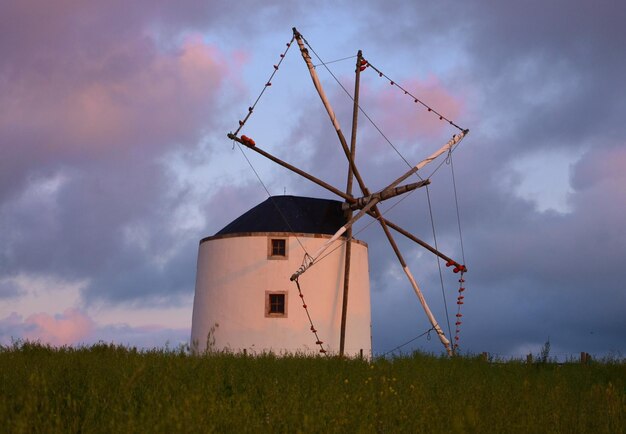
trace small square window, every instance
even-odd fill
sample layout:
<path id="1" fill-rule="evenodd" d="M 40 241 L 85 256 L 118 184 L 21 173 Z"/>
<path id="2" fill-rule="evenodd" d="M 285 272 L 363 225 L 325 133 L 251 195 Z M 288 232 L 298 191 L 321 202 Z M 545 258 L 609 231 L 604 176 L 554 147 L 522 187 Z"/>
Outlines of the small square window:
<path id="1" fill-rule="evenodd" d="M 265 299 L 265 317 L 287 317 L 287 292 L 271 292 L 267 291 Z"/>
<path id="2" fill-rule="evenodd" d="M 287 239 L 283 238 L 268 238 L 268 259 L 287 259 Z"/>
<path id="3" fill-rule="evenodd" d="M 283 239 L 273 239 L 271 240 L 272 244 L 272 256 L 285 256 L 286 254 L 286 241 Z"/>
<path id="4" fill-rule="evenodd" d="M 269 297 L 270 298 L 269 303 L 270 304 L 269 309 L 269 314 L 284 314 L 285 310 L 285 294 L 270 294 Z"/>

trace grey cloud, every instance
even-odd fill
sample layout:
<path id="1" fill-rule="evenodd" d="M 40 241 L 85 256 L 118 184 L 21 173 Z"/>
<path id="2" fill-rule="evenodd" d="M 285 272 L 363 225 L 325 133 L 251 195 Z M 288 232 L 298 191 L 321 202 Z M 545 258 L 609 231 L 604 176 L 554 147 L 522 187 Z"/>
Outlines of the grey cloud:
<path id="1" fill-rule="evenodd" d="M 560 2 L 540 5 L 439 2 L 418 4 L 371 2 L 356 12 L 358 27 L 348 33 L 381 63 L 394 56 L 413 66 L 418 58 L 421 72 L 444 60 L 454 65 L 439 76 L 442 85 L 464 100 L 463 124 L 472 130 L 454 156 L 466 254 L 469 268 L 462 349 L 510 355 L 538 347 L 548 338 L 561 353 L 624 351 L 626 343 L 621 334 L 625 327 L 620 309 L 625 303 L 621 271 L 626 244 L 621 226 L 626 218 L 623 202 L 624 94 L 622 82 L 626 67 L 622 52 L 624 7 L 613 2 L 600 6 Z M 92 278 L 86 297 L 139 302 L 154 296 L 173 295 L 170 301 L 192 291 L 198 238 L 211 234 L 266 197 L 256 182 L 233 187 L 220 179 L 208 195 L 197 198 L 154 162 L 174 149 L 196 156 L 212 148 L 197 143 L 211 125 L 218 131 L 227 120 L 217 119 L 217 111 L 229 103 L 245 110 L 247 102 L 221 101 L 216 93 L 210 105 L 200 104 L 182 129 L 150 131 L 150 121 L 123 139 L 116 153 L 87 154 L 82 150 L 50 151 L 34 145 L 48 128 L 4 128 L 0 132 L 4 143 L 0 175 L 0 223 L 12 230 L 2 234 L 2 273 L 10 275 L 19 269 Z M 156 23 L 169 42 L 191 28 L 203 29 L 227 47 L 248 47 L 254 36 L 269 35 L 259 22 L 236 32 L 224 27 L 237 12 L 219 4 L 209 10 L 199 3 L 186 3 L 183 8 L 133 6 L 119 23 L 119 32 L 96 32 L 83 47 L 72 32 L 62 32 L 50 41 L 53 53 L 68 47 L 61 57 L 68 66 L 88 46 L 98 47 L 110 60 L 75 73 L 80 80 L 96 75 L 121 78 L 152 58 L 162 42 L 128 29 L 135 23 Z M 379 228 L 375 224 L 358 236 L 370 244 L 375 351 L 385 351 L 429 329 L 408 283 L 394 277 L 395 259 Z M 297 124 L 288 127 L 286 144 L 275 143 L 278 155 L 343 189 L 346 167 L 336 136 L 313 93 L 294 107 Z M 517 157 L 554 149 L 587 150 L 582 160 L 571 168 L 571 213 L 538 212 L 532 203 L 512 191 L 523 174 L 506 173 Z M 383 186 L 406 168 L 362 118 L 357 157 L 369 187 Z M 431 191 L 440 247 L 454 257 L 460 256 L 448 165 L 434 176 Z M 441 323 L 445 317 L 435 260 L 398 236 L 401 246 Z M 421 190 L 389 212 L 390 217 L 430 243 L 432 239 L 426 194 Z M 54 63 L 41 39 L 27 39 L 22 52 L 12 51 L 2 70 L 4 90 L 18 71 L 33 70 L 32 57 L 44 69 Z M 66 172 L 69 180 L 59 189 L 54 203 L 24 200 L 22 194 L 33 180 L 53 177 Z M 334 196 L 277 168 L 267 180 L 274 193 L 285 185 L 292 195 Z M 195 200 L 205 216 L 204 228 L 180 232 L 171 217 L 172 211 Z M 399 144 L 410 161 L 416 161 L 441 144 L 438 136 Z M 340 91 L 328 90 L 347 134 L 352 107 Z M 281 10 L 278 2 L 261 11 L 281 23 L 295 17 L 299 9 Z M 455 307 L 456 277 L 444 268 L 447 301 L 452 314 Z M 407 347 L 441 351 L 440 343 L 424 338 Z M 398 80 L 413 79 L 417 69 L 398 71 Z M 112 50 L 126 39 L 134 41 L 128 50 Z M 219 144 L 223 132 L 207 134 Z M 380 108 L 367 106 L 373 115 Z M 137 151 L 125 147 L 139 143 Z M 148 18 L 137 17 L 148 9 Z M 174 107 L 186 107 L 182 99 Z M 51 97 L 59 90 L 47 89 Z M 290 23 L 283 31 L 289 37 Z"/>
<path id="2" fill-rule="evenodd" d="M 168 23 L 165 4 L 84 4 L 67 11 L 63 5 L 29 11 L 29 5 L 13 1 L 2 5 L 3 57 L 0 61 L 0 82 L 3 110 L 0 114 L 0 210 L 1 225 L 0 272 L 4 277 L 24 273 L 87 280 L 86 301 L 95 298 L 124 300 L 155 295 L 176 297 L 193 287 L 194 244 L 183 238 L 174 214 L 190 200 L 185 187 L 166 169 L 168 155 L 180 152 L 210 152 L 200 141 L 217 122 L 216 114 L 225 107 L 220 90 L 229 66 L 218 48 L 186 40 L 164 50 L 154 34 L 154 23 Z M 182 10 L 204 10 L 205 25 L 215 18 L 206 4 L 190 2 L 175 9 L 183 16 Z M 172 37 L 186 33 L 193 25 L 172 21 L 167 24 Z"/>
<path id="3" fill-rule="evenodd" d="M 536 9 L 526 5 L 466 5 L 417 7 L 404 4 L 363 12 L 373 20 L 359 20 L 362 33 L 392 51 L 421 53 L 421 57 L 443 57 L 434 51 L 447 43 L 450 52 L 463 54 L 456 60 L 462 68 L 443 78 L 463 89 L 472 89 L 465 107 L 472 131 L 455 156 L 465 244 L 469 269 L 463 348 L 478 352 L 486 350 L 505 355 L 520 354 L 524 347 L 537 348 L 549 338 L 561 353 L 623 351 L 626 342 L 621 335 L 624 325 L 619 306 L 625 304 L 620 263 L 626 252 L 626 241 L 619 228 L 625 219 L 621 171 L 623 156 L 613 149 L 624 149 L 623 123 L 617 121 L 625 112 L 621 80 L 626 62 L 613 56 L 625 34 L 618 18 L 625 10 L 618 6 L 585 10 L 586 5 L 545 5 Z M 377 227 L 363 235 L 370 245 L 371 276 L 373 284 L 374 346 L 379 351 L 386 351 L 406 337 L 421 333 L 426 324 L 416 319 L 412 292 L 386 274 L 395 261 Z M 509 163 L 528 153 L 566 149 L 588 149 L 580 161 L 571 168 L 573 192 L 570 197 L 571 213 L 538 212 L 533 203 L 514 194 L 515 174 L 506 174 Z M 452 202 L 441 199 L 450 194 L 449 180 L 439 174 L 431 186 L 441 245 L 454 246 L 457 216 Z M 339 145 L 323 112 L 315 115 L 313 109 L 305 113 L 294 133 L 293 142 Z M 393 212 L 394 217 L 431 243 L 428 215 L 423 213 L 424 201 L 416 196 Z M 306 157 L 311 171 L 333 180 L 342 179 L 345 165 L 341 158 L 329 160 L 327 150 L 320 150 Z M 370 150 L 368 159 L 361 156 L 361 165 L 371 185 L 393 177 L 399 170 Z M 411 261 L 424 288 L 439 288 L 438 275 L 425 265 L 430 259 L 422 257 Z M 441 297 L 434 293 L 431 300 L 441 322 L 445 317 Z M 455 307 L 454 282 L 446 287 L 449 306 Z M 399 19 L 394 27 L 379 25 L 393 16 Z M 367 149 L 370 138 L 361 135 L 360 150 Z M 436 344 L 421 342 L 416 345 L 440 351 Z M 346 110 L 336 107 L 340 118 L 349 116 Z M 405 245 L 407 258 L 418 252 Z M 313 132 L 305 139 L 298 135 L 302 130 Z M 506 185 L 503 174 L 514 183 Z M 397 313 L 391 321 L 386 312 Z M 460 255 L 457 246 L 450 254 Z M 318 192 L 304 187 L 304 192 Z"/>
<path id="4" fill-rule="evenodd" d="M 15 283 L 11 281 L 4 281 L 0 283 L 0 299 L 5 299 L 14 298 L 24 294 L 23 290 Z"/>

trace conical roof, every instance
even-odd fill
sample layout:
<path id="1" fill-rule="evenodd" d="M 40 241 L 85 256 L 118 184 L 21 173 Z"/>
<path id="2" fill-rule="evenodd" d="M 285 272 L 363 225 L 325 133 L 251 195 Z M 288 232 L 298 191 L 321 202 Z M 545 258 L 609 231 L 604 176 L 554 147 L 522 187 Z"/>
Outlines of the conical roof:
<path id="1" fill-rule="evenodd" d="M 233 221 L 214 235 L 221 235 L 239 233 L 270 232 L 285 232 L 332 235 L 347 222 L 345 216 L 341 208 L 342 202 L 334 200 L 284 195 L 285 196 L 273 196 L 248 211 Z"/>

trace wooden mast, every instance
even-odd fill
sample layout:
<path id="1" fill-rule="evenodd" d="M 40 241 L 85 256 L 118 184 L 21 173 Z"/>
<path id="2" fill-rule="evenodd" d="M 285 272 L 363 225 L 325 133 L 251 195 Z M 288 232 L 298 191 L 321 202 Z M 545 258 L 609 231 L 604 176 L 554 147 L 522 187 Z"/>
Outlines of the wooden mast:
<path id="1" fill-rule="evenodd" d="M 355 176 L 364 195 L 370 194 L 359 172 L 350 156 L 350 152 L 338 121 L 334 112 L 325 94 L 313 65 L 308 51 L 304 45 L 302 36 L 294 26 L 293 32 L 312 79 L 314 85 L 331 120 Z M 380 224 L 398 259 L 432 326 L 449 355 L 453 355 L 450 343 L 431 311 L 425 300 L 421 291 L 394 239 L 389 229 L 383 220 L 379 219 Z M 428 163 L 460 141 L 465 134 L 465 131 L 455 137 L 438 151 L 427 159 L 423 161 L 392 183 L 389 187 L 393 187 Z M 374 202 L 372 210 L 377 218 L 382 216 L 376 205 L 377 200 L 373 198 L 370 203 Z M 303 267 L 299 272 L 295 273 L 292 279 L 306 270 L 307 267 Z M 343 226 L 335 235 L 345 232 L 345 226 Z"/>
<path id="2" fill-rule="evenodd" d="M 352 196 L 353 172 L 352 167 L 355 163 L 357 125 L 359 105 L 358 107 L 362 51 L 358 50 L 357 56 L 355 74 L 355 87 L 353 101 L 353 112 L 350 151 L 350 157 L 348 163 L 348 173 L 346 191 L 347 196 Z M 348 297 L 349 293 L 350 274 L 352 238 L 352 227 L 350 227 L 346 233 L 346 239 L 347 239 L 345 256 L 344 277 L 344 285 L 342 303 L 342 310 L 340 334 L 340 342 L 339 355 L 343 358 L 345 346 L 345 334 L 347 318 Z M 348 209 L 346 213 L 346 220 L 352 219 L 352 209 Z"/>

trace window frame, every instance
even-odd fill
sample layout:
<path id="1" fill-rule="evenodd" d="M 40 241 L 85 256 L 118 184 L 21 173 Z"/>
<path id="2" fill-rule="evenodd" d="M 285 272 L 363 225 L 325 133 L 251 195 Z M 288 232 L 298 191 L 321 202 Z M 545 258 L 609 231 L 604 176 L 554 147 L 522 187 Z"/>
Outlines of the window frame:
<path id="1" fill-rule="evenodd" d="M 268 259 L 275 260 L 288 260 L 288 237 L 277 237 L 269 236 L 268 239 L 268 248 L 267 255 Z M 274 254 L 274 241 L 284 241 L 284 255 Z"/>
<path id="2" fill-rule="evenodd" d="M 264 312 L 266 318 L 288 318 L 288 291 L 265 291 L 265 295 Z M 270 312 L 271 306 L 271 295 L 280 295 L 284 296 L 284 312 L 280 313 L 274 312 Z"/>

